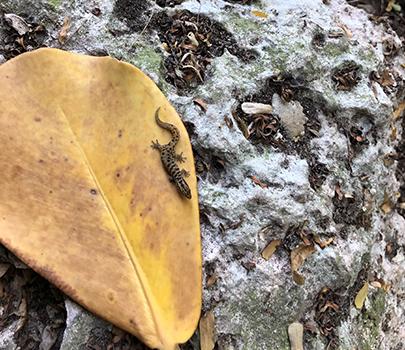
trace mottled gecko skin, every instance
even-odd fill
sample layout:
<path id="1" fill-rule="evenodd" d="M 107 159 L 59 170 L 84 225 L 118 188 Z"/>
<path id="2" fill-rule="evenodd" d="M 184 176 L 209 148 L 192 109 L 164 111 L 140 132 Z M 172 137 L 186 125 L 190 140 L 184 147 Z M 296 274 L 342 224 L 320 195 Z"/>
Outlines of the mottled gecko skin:
<path id="1" fill-rule="evenodd" d="M 151 148 L 159 150 L 161 156 L 161 160 L 164 167 L 169 176 L 171 182 L 173 182 L 180 193 L 187 198 L 191 200 L 191 192 L 189 187 L 187 183 L 183 178 L 189 176 L 189 174 L 185 169 L 180 169 L 176 162 L 184 162 L 185 158 L 183 157 L 182 153 L 178 154 L 175 153 L 175 147 L 178 142 L 180 137 L 178 129 L 173 125 L 169 123 L 164 122 L 159 119 L 159 115 L 160 106 L 155 113 L 155 118 L 156 122 L 160 127 L 169 131 L 172 136 L 172 140 L 167 144 L 163 145 L 159 144 L 158 140 L 152 142 Z"/>

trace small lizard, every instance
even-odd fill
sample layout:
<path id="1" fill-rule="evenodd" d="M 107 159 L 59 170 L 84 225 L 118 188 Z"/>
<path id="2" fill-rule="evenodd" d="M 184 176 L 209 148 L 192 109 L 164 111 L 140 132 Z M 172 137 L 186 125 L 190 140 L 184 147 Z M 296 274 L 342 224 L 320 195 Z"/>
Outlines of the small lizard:
<path id="1" fill-rule="evenodd" d="M 185 169 L 180 169 L 176 162 L 184 162 L 186 158 L 181 154 L 183 153 L 177 154 L 175 152 L 175 147 L 178 142 L 180 137 L 178 129 L 172 124 L 161 121 L 159 117 L 159 113 L 160 107 L 155 111 L 155 118 L 156 122 L 160 127 L 169 131 L 172 136 L 172 140 L 168 143 L 164 145 L 159 144 L 158 140 L 152 142 L 151 148 L 159 150 L 161 156 L 161 160 L 164 167 L 169 176 L 170 181 L 174 183 L 178 191 L 184 196 L 189 199 L 191 198 L 191 192 L 189 187 L 187 183 L 183 178 L 189 176 L 189 174 Z"/>

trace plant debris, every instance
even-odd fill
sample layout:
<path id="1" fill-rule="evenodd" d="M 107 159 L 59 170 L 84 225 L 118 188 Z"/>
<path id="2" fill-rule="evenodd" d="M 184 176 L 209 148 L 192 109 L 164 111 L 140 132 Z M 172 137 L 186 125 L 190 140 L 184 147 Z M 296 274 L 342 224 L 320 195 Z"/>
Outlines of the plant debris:
<path id="1" fill-rule="evenodd" d="M 66 41 L 68 37 L 68 33 L 71 26 L 71 21 L 69 17 L 65 17 L 63 23 L 63 25 L 59 33 L 58 39 L 59 43 L 63 45 Z"/>
<path id="2" fill-rule="evenodd" d="M 64 297 L 62 293 L 37 274 L 23 265 L 18 269 L 14 263 L 17 259 L 10 253 L 0 251 L 0 266 L 4 267 L 0 276 L 0 308 L 2 311 L 0 314 L 0 329 L 5 329 L 17 321 L 17 328 L 15 332 L 15 337 L 18 347 L 25 350 L 44 349 L 59 349 L 62 339 L 65 326 L 66 316 L 66 312 L 64 306 Z"/>
<path id="3" fill-rule="evenodd" d="M 298 322 L 294 322 L 288 326 L 288 333 L 290 344 L 290 349 L 293 350 L 304 350 L 303 341 L 303 326 L 302 324 Z"/>
<path id="4" fill-rule="evenodd" d="M 160 40 L 166 52 L 164 63 L 166 70 L 166 80 L 180 90 L 185 90 L 193 88 L 204 82 L 207 76 L 207 71 L 213 59 L 222 55 L 226 49 L 232 54 L 239 58 L 243 62 L 249 62 L 256 58 L 256 53 L 252 50 L 240 47 L 232 35 L 224 28 L 222 24 L 215 22 L 206 16 L 199 14 L 195 14 L 186 10 L 175 12 L 174 16 L 168 16 L 165 12 L 161 12 L 154 16 L 152 20 L 152 27 L 156 28 Z"/>
<path id="5" fill-rule="evenodd" d="M 204 101 L 204 100 L 200 98 L 197 98 L 192 101 L 197 105 L 205 112 L 206 112 L 208 107 L 208 103 Z"/>
<path id="6" fill-rule="evenodd" d="M 315 247 L 312 245 L 307 245 L 303 244 L 296 248 L 291 251 L 291 257 L 290 255 L 291 263 L 291 267 L 294 281 L 299 285 L 303 285 L 305 281 L 305 279 L 302 275 L 298 273 L 298 270 L 309 256 L 316 251 Z"/>
<path id="7" fill-rule="evenodd" d="M 215 346 L 216 341 L 215 340 L 216 335 L 215 332 L 215 321 L 214 314 L 212 311 L 208 311 L 201 317 L 199 325 L 200 341 L 200 349 L 203 350 L 213 350 Z"/>
<path id="8" fill-rule="evenodd" d="M 355 62 L 349 61 L 344 63 L 336 69 L 332 74 L 332 80 L 335 84 L 335 89 L 342 91 L 348 91 L 352 90 L 352 88 L 356 86 L 360 80 L 359 72 L 360 68 Z"/>
<path id="9" fill-rule="evenodd" d="M 362 309 L 366 298 L 367 297 L 369 285 L 367 281 L 366 281 L 361 289 L 360 289 L 355 298 L 354 303 L 357 309 Z"/>
<path id="10" fill-rule="evenodd" d="M 334 205 L 333 218 L 336 223 L 340 224 L 353 225 L 357 227 L 361 227 L 368 228 L 371 223 L 371 213 L 363 210 L 364 205 L 365 201 L 365 196 L 363 192 L 360 196 L 359 194 L 354 194 L 344 193 L 343 196 L 337 191 L 341 191 L 340 186 L 335 188 L 335 195 L 332 200 Z"/>
<path id="11" fill-rule="evenodd" d="M 241 108 L 244 113 L 253 115 L 256 114 L 271 114 L 272 112 L 272 106 L 268 104 L 259 103 L 251 102 L 245 102 L 241 104 Z"/>
<path id="12" fill-rule="evenodd" d="M 337 332 L 339 325 L 350 315 L 350 310 L 353 306 L 354 300 L 359 291 L 364 285 L 367 280 L 369 265 L 368 267 L 367 256 L 363 256 L 363 269 L 359 272 L 355 283 L 349 287 L 344 286 L 336 289 L 332 289 L 328 287 L 322 288 L 317 297 L 314 308 L 315 308 L 315 321 L 317 324 L 321 334 L 327 338 L 329 349 L 335 349 L 339 348 L 339 338 Z"/>
<path id="13" fill-rule="evenodd" d="M 282 242 L 280 239 L 275 239 L 277 240 L 272 240 L 264 249 L 261 254 L 261 255 L 265 260 L 269 260 L 271 257 L 275 252 Z"/>
<path id="14" fill-rule="evenodd" d="M 0 16 L 0 25 L 5 33 L 5 37 L 3 43 L 0 43 L 0 54 L 4 56 L 7 60 L 17 56 L 22 53 L 34 50 L 43 46 L 47 35 L 45 27 L 39 23 L 31 22 L 15 14 L 5 14 L 2 18 Z"/>

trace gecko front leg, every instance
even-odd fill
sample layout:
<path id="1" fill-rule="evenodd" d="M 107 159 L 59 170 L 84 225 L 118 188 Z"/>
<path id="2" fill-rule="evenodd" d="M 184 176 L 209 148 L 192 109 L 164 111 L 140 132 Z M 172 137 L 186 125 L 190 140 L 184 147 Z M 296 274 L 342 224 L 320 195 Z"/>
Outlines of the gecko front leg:
<path id="1" fill-rule="evenodd" d="M 181 154 L 175 154 L 174 157 L 176 160 L 177 161 L 180 163 L 181 163 L 185 162 L 186 158 L 186 157 L 183 156 L 183 152 L 179 153 Z"/>

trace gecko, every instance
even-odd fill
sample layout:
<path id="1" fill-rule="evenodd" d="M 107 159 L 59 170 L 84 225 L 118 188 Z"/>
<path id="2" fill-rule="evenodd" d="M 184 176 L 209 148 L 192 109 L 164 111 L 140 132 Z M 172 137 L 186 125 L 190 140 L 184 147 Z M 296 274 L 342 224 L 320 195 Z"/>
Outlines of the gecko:
<path id="1" fill-rule="evenodd" d="M 160 106 L 155 113 L 155 119 L 157 124 L 162 128 L 167 130 L 171 133 L 172 137 L 171 141 L 168 143 L 163 145 L 159 144 L 158 140 L 152 142 L 151 147 L 159 151 L 160 153 L 162 163 L 166 171 L 169 176 L 170 181 L 174 183 L 178 191 L 184 196 L 189 199 L 191 199 L 191 192 L 189 187 L 187 183 L 184 178 L 189 176 L 189 172 L 184 169 L 180 169 L 176 162 L 182 163 L 186 159 L 182 153 L 176 155 L 175 148 L 180 138 L 179 130 L 172 124 L 163 121 L 159 119 L 159 114 Z"/>

